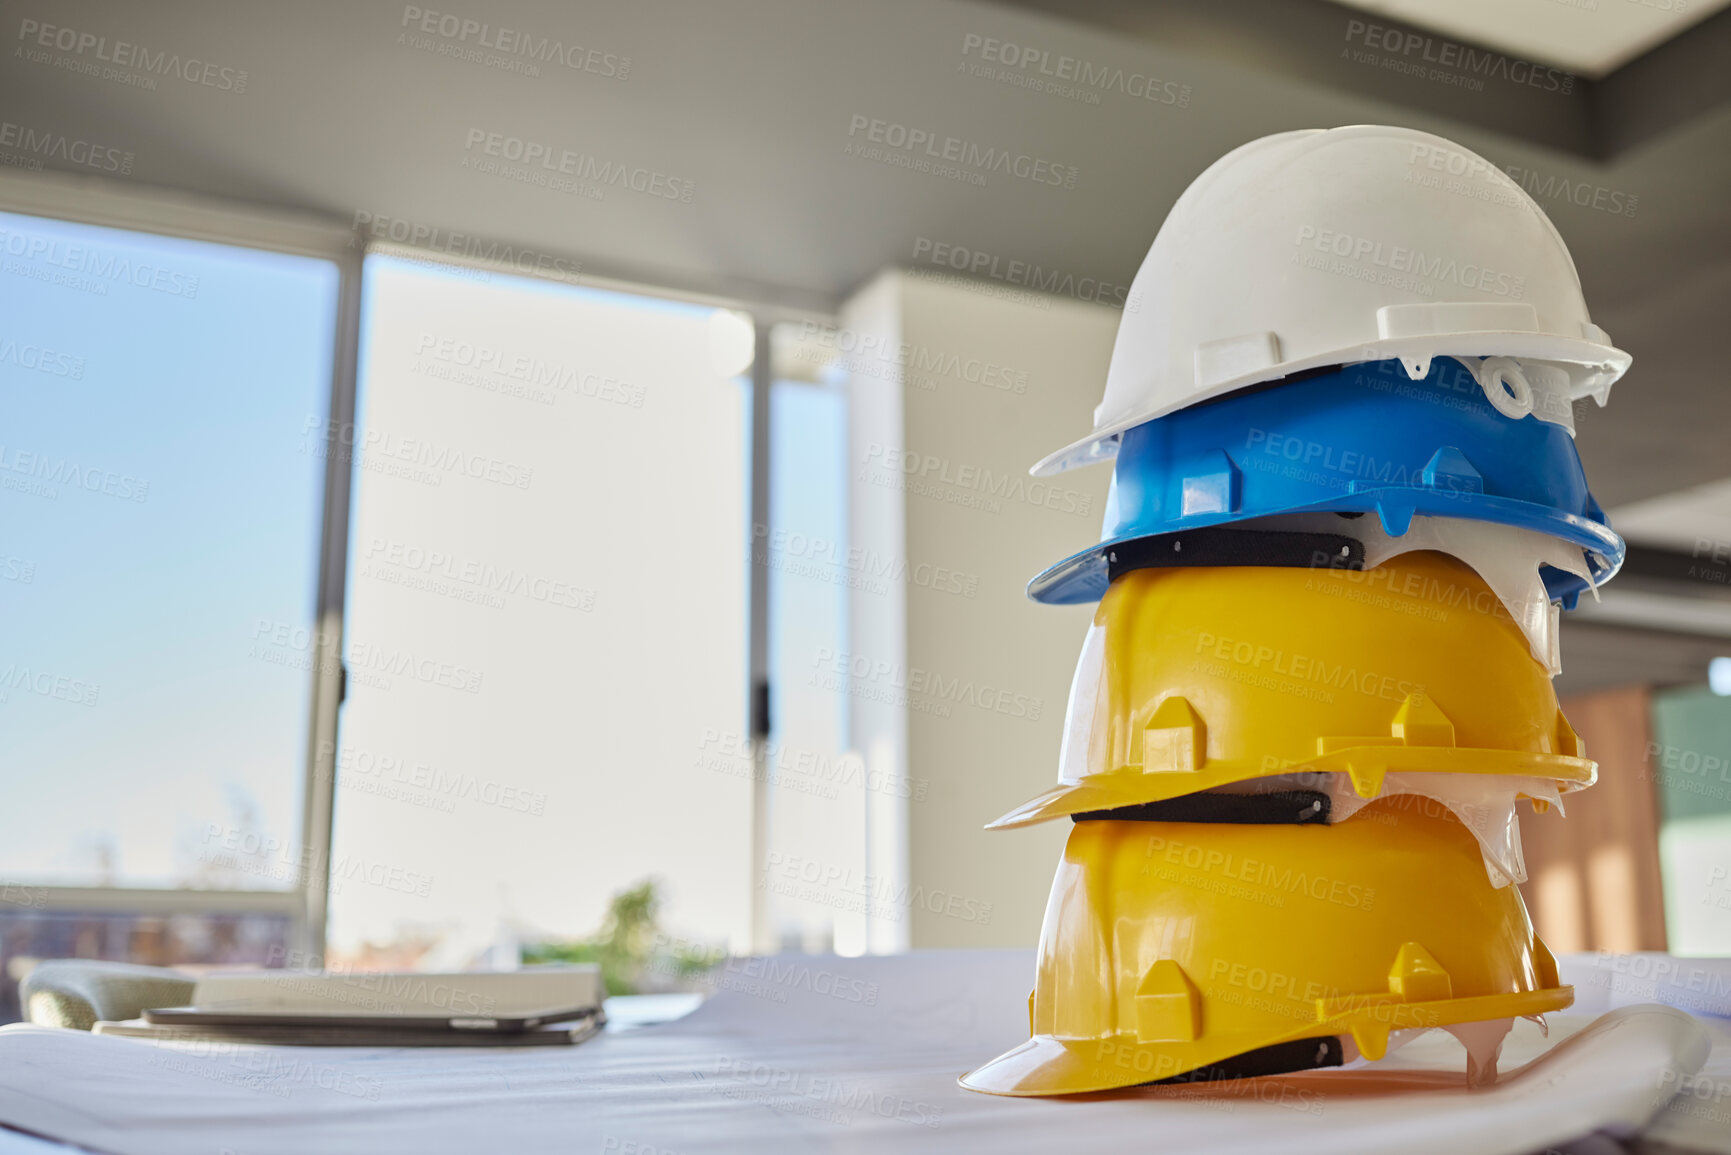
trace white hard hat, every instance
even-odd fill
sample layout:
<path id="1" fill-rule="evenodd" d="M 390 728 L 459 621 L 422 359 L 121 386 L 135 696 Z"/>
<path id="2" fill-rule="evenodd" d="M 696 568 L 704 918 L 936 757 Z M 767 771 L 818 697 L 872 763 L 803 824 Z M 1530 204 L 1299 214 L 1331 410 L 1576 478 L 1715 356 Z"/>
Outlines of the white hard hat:
<path id="1" fill-rule="evenodd" d="M 1529 372 L 1563 382 L 1571 400 L 1591 395 L 1601 402 L 1631 361 L 1590 318 L 1567 246 L 1540 209 L 1510 176 L 1469 150 L 1432 134 L 1384 125 L 1277 133 L 1242 146 L 1211 165 L 1176 201 L 1132 284 L 1091 434 L 1040 461 L 1031 471 L 1038 476 L 1114 456 L 1119 434 L 1135 425 L 1241 388 L 1317 367 L 1399 358 L 1414 378 L 1423 377 L 1433 356 L 1514 358 Z"/>

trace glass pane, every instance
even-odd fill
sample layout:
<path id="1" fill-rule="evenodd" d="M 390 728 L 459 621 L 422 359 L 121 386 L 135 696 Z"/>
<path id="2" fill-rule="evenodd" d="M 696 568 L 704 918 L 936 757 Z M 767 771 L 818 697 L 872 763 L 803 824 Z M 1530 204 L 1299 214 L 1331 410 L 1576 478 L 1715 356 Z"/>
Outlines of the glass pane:
<path id="1" fill-rule="evenodd" d="M 462 966 L 482 957 L 514 960 L 517 939 L 587 935 L 599 926 L 611 895 L 649 876 L 663 881 L 663 925 L 699 942 L 745 948 L 749 931 L 750 779 L 704 770 L 705 749 L 742 725 L 746 706 L 746 392 L 714 348 L 715 310 L 373 255 L 366 263 L 361 427 L 351 438 L 357 470 L 345 649 L 349 672 L 338 760 L 330 933 L 332 954 L 347 960 Z"/>
<path id="2" fill-rule="evenodd" d="M 772 736 L 765 752 L 765 776 L 771 785 L 768 890 L 771 897 L 770 917 L 783 949 L 865 953 L 867 908 L 873 897 L 866 862 L 865 765 L 848 746 L 846 701 L 819 677 L 837 654 L 845 653 L 850 589 L 868 597 L 890 581 L 872 561 L 850 555 L 847 530 L 846 397 L 838 388 L 778 381 L 771 391 L 771 525 L 757 534 L 753 560 L 768 567 L 770 602 L 769 626 Z M 835 886 L 814 887 L 798 881 L 808 875 L 838 880 Z"/>
<path id="3" fill-rule="evenodd" d="M 1660 855 L 1669 949 L 1674 955 L 1731 955 L 1731 862 L 1726 853 L 1731 844 L 1731 698 L 1699 685 L 1655 692 L 1652 701 L 1653 741 L 1649 749 L 1648 768 L 1653 777 L 1661 808 Z"/>
<path id="4" fill-rule="evenodd" d="M 310 688 L 306 643 L 313 618 L 324 462 L 313 448 L 327 410 L 338 273 L 330 262 L 0 213 L 0 774 L 8 799 L 0 814 L 0 879 L 42 884 L 286 888 L 294 883 Z"/>

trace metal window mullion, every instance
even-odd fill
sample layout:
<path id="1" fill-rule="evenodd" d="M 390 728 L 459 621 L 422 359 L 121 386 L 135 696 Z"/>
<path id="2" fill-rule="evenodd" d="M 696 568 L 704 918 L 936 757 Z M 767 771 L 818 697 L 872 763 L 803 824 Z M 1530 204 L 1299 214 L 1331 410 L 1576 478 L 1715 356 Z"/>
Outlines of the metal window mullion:
<path id="1" fill-rule="evenodd" d="M 336 761 L 340 711 L 345 689 L 342 649 L 355 437 L 344 433 L 355 429 L 363 260 L 358 253 L 339 262 L 340 277 L 333 354 L 329 415 L 326 431 L 326 467 L 316 603 L 311 698 L 302 813 L 302 861 L 297 872 L 301 905 L 296 927 L 297 947 L 314 958 L 324 956 L 333 834 Z"/>
<path id="2" fill-rule="evenodd" d="M 759 541 L 767 551 L 770 516 L 771 396 L 773 377 L 771 346 L 772 322 L 762 317 L 754 318 L 755 352 L 752 370 L 750 471 L 750 519 L 748 529 L 748 721 L 753 761 L 751 831 L 751 952 L 770 953 L 776 946 L 771 913 L 772 892 L 766 884 L 771 814 L 767 743 L 770 729 L 769 632 L 769 558 L 758 558 Z"/>

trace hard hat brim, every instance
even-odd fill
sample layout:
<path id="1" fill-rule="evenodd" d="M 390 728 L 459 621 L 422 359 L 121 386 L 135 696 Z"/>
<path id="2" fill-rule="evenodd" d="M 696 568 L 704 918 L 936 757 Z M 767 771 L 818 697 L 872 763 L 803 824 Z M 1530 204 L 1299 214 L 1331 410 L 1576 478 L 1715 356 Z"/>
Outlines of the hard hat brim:
<path id="1" fill-rule="evenodd" d="M 1564 794 L 1586 788 L 1597 780 L 1597 762 L 1583 757 L 1515 750 L 1447 747 L 1363 745 L 1336 750 L 1297 766 L 1282 767 L 1282 772 L 1346 773 L 1361 797 L 1377 797 L 1387 774 L 1401 771 L 1533 777 L 1555 781 Z M 1059 784 L 1009 811 L 985 826 L 989 830 L 1013 829 L 1065 817 L 1151 803 L 1269 776 L 1270 772 L 1262 763 L 1211 760 L 1193 772 L 1145 771 L 1133 767 L 1089 776 L 1078 782 Z"/>
<path id="2" fill-rule="evenodd" d="M 1633 360 L 1629 353 L 1610 345 L 1560 335 L 1512 331 L 1454 333 L 1371 341 L 1258 369 L 1194 391 L 1169 405 L 1146 407 L 1099 426 L 1088 435 L 1039 460 L 1029 471 L 1032 476 L 1042 477 L 1115 458 L 1119 435 L 1137 425 L 1253 385 L 1272 383 L 1292 374 L 1320 368 L 1396 358 L 1472 357 L 1497 356 L 1523 357 L 1595 367 L 1583 385 L 1571 391 L 1571 400 L 1593 395 L 1603 404 L 1611 385 L 1625 373 Z"/>
<path id="3" fill-rule="evenodd" d="M 1201 526 L 1224 526 L 1272 515 L 1319 512 L 1375 512 L 1386 524 L 1392 517 L 1384 511 L 1397 506 L 1403 514 L 1480 520 L 1540 532 L 1580 547 L 1600 563 L 1594 573 L 1594 586 L 1609 580 L 1620 569 L 1626 554 L 1626 543 L 1607 525 L 1562 510 L 1505 497 L 1431 488 L 1390 486 L 1340 494 L 1325 501 L 1287 509 L 1247 511 L 1241 515 L 1206 515 L 1195 519 L 1196 526 L 1175 526 L 1171 533 Z M 1026 587 L 1027 596 L 1038 603 L 1058 605 L 1084 604 L 1099 601 L 1109 585 L 1108 556 L 1117 547 L 1155 535 L 1132 534 L 1118 536 L 1069 556 L 1033 578 Z M 1547 585 L 1554 598 L 1569 599 L 1591 588 L 1576 576 L 1555 570 Z"/>
<path id="4" fill-rule="evenodd" d="M 1408 1003 L 1383 994 L 1317 1001 L 1317 1020 L 1271 1038 L 1263 1034 L 1207 1037 L 1188 1043 L 1140 1043 L 1132 1036 L 1098 1039 L 1066 1039 L 1039 1034 L 957 1080 L 965 1089 L 1002 1096 L 1045 1096 L 1118 1090 L 1181 1075 L 1256 1049 L 1304 1039 L 1351 1036 L 1364 1058 L 1382 1058 L 1390 1031 L 1530 1016 L 1563 1010 L 1574 1002 L 1573 986 L 1561 986 L 1520 992 Z"/>

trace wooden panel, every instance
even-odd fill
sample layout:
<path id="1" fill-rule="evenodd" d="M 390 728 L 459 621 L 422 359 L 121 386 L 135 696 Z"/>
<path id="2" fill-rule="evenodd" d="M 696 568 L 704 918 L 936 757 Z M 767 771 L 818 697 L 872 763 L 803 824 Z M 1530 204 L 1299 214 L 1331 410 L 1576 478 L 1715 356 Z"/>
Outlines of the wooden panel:
<path id="1" fill-rule="evenodd" d="M 1646 687 L 1626 687 L 1564 697 L 1563 711 L 1584 741 L 1587 755 L 1600 763 L 1598 784 L 1565 800 L 1567 815 L 1522 813 L 1520 820 L 1529 879 L 1521 890 L 1539 934 L 1554 952 L 1600 949 L 1616 951 L 1665 950 L 1666 941 L 1658 848 L 1659 810 L 1647 753 L 1651 731 L 1649 693 Z"/>

